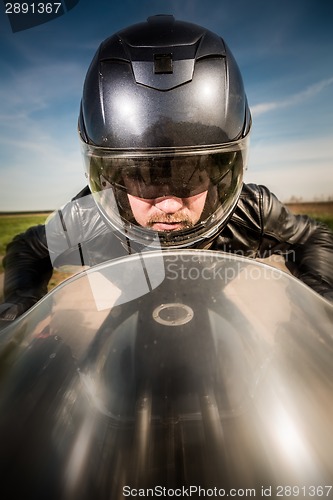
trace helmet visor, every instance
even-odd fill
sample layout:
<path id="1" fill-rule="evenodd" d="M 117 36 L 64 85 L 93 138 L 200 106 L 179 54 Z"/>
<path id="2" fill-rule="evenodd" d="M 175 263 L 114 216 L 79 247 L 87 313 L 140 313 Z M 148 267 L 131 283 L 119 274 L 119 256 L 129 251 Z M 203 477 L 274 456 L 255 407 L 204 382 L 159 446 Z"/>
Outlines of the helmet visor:
<path id="1" fill-rule="evenodd" d="M 125 166 L 121 165 L 117 167 L 116 162 L 112 162 L 101 168 L 100 175 L 110 184 L 125 191 L 129 194 L 133 196 L 145 199 L 154 199 L 165 196 L 173 196 L 181 198 L 186 198 L 194 196 L 207 190 L 210 183 L 210 177 L 202 158 L 175 158 L 169 159 L 152 159 L 144 158 L 133 161 L 132 165 Z"/>
<path id="2" fill-rule="evenodd" d="M 163 233 L 159 236 L 166 246 L 188 246 L 198 239 L 204 238 L 206 233 L 218 228 L 230 214 L 237 201 L 240 192 L 247 148 L 244 140 L 210 150 L 202 148 L 198 151 L 159 151 L 143 152 L 133 155 L 110 152 L 84 144 L 84 153 L 90 186 L 101 212 L 115 228 L 137 240 L 146 240 L 145 232 L 151 228 Z M 154 200 L 160 200 L 164 198 L 183 200 L 186 209 L 180 209 L 179 213 L 167 214 L 162 221 L 160 212 L 151 208 L 154 204 Z M 150 212 L 147 218 L 136 212 L 137 203 L 133 203 L 133 198 L 146 201 Z M 153 221 L 158 222 L 154 226 Z M 164 224 L 158 224 L 161 220 Z"/>

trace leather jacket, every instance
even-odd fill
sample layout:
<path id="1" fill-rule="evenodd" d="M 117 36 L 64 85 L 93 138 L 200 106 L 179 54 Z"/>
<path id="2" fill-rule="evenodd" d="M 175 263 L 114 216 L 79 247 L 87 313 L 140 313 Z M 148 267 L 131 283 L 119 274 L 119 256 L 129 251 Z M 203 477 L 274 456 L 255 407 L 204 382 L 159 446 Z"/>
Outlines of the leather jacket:
<path id="1" fill-rule="evenodd" d="M 16 236 L 8 246 L 4 262 L 5 271 L 4 296 L 6 303 L 16 305 L 12 311 L 12 316 L 19 315 L 46 294 L 53 267 L 69 264 L 91 266 L 132 252 L 107 225 L 102 218 L 87 186 L 70 202 L 54 214 L 46 224 L 32 227 L 22 234 Z M 333 299 L 333 233 L 326 226 L 303 215 L 294 215 L 265 187 L 252 184 L 244 184 L 238 203 L 232 216 L 219 235 L 213 241 L 209 249 L 234 253 L 255 258 L 262 258 L 278 253 L 285 257 L 287 266 L 293 274 L 320 294 Z"/>

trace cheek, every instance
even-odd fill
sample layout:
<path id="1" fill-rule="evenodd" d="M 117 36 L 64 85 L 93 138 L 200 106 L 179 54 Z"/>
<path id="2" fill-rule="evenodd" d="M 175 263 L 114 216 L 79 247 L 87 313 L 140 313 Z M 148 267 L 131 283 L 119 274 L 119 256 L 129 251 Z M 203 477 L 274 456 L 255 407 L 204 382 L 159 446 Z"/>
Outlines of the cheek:
<path id="1" fill-rule="evenodd" d="M 129 202 L 133 215 L 135 219 L 140 225 L 144 226 L 146 223 L 149 217 L 149 212 L 151 208 L 153 203 L 149 200 L 145 200 L 128 194 L 128 198 Z"/>
<path id="2" fill-rule="evenodd" d="M 188 206 L 189 210 L 190 210 L 200 215 L 204 208 L 207 196 L 207 191 L 204 192 L 194 196 L 189 199 L 190 201 Z"/>

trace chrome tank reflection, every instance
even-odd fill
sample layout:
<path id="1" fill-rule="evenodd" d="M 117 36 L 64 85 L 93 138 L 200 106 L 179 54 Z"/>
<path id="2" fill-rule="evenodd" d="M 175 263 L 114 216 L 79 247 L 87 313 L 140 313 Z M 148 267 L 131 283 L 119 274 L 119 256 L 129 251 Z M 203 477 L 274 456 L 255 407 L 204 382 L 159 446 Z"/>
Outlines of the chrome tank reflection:
<path id="1" fill-rule="evenodd" d="M 229 493 L 247 489 L 262 497 L 264 488 L 274 499 L 278 494 L 278 486 L 299 486 L 303 497 L 312 496 L 310 488 L 329 485 L 333 477 L 332 394 L 332 340 L 333 306 L 291 276 L 248 259 L 205 251 L 146 253 L 144 257 L 134 256 L 99 266 L 73 278 L 42 300 L 35 308 L 1 333 L 1 420 L 0 424 L 2 484 L 18 494 L 23 489 L 29 498 L 122 498 L 139 490 L 157 493 L 164 487 L 173 491 L 189 488 L 192 498 L 200 497 L 198 488 Z M 165 278 L 151 285 L 155 273 Z M 13 471 L 20 481 L 11 479 Z"/>

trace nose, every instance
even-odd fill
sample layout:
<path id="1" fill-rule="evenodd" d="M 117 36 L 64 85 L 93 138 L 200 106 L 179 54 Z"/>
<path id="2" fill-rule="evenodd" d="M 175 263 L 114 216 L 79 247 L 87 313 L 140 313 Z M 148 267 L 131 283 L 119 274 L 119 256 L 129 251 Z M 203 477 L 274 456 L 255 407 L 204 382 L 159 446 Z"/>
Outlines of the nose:
<path id="1" fill-rule="evenodd" d="M 177 197 L 171 196 L 167 196 L 165 197 L 157 198 L 155 201 L 155 207 L 167 214 L 173 214 L 177 212 L 182 209 L 184 205 L 182 199 Z"/>

